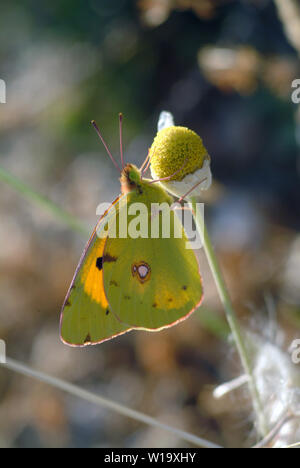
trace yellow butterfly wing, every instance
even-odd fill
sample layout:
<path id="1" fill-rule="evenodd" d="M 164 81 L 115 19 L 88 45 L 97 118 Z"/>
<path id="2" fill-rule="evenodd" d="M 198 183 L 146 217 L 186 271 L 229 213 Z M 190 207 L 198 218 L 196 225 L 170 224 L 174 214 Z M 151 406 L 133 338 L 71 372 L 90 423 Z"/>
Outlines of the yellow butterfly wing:
<path id="1" fill-rule="evenodd" d="M 81 258 L 62 308 L 60 328 L 61 338 L 64 343 L 73 346 L 84 346 L 93 344 L 97 344 L 110 339 L 129 331 L 131 328 L 121 323 L 111 311 L 105 293 L 103 285 L 103 270 L 102 265 L 105 246 L 107 240 L 107 236 L 103 232 L 108 221 L 109 209 L 102 217 L 89 240 Z M 118 206 L 120 197 L 115 200 L 111 207 Z M 102 232 L 102 237 L 98 237 L 99 232 Z"/>
<path id="2" fill-rule="evenodd" d="M 132 204 L 140 203 L 146 206 L 149 218 L 149 230 L 147 238 L 115 238 L 109 237 L 105 245 L 103 267 L 105 292 L 112 311 L 121 322 L 135 328 L 156 331 L 172 326 L 187 318 L 194 310 L 200 306 L 203 296 L 202 280 L 200 275 L 198 262 L 194 252 L 188 246 L 188 241 L 182 225 L 172 210 L 170 214 L 170 235 L 168 239 L 163 237 L 153 238 L 150 234 L 151 210 L 151 203 L 169 203 L 169 198 L 162 188 L 150 184 L 146 181 L 140 183 L 140 191 L 133 191 L 128 194 L 127 199 L 128 210 Z M 122 212 L 122 206 L 116 217 L 116 225 Z M 181 237 L 177 238 L 175 233 L 181 232 Z M 132 218 L 128 216 L 128 224 Z"/>

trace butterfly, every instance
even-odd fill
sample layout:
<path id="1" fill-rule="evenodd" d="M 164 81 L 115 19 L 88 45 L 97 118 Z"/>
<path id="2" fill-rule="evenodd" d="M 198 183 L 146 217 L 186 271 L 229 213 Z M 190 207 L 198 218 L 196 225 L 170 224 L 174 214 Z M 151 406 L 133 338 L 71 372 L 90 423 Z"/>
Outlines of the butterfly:
<path id="1" fill-rule="evenodd" d="M 122 119 L 120 116 L 120 140 L 122 168 L 121 170 L 109 151 L 95 122 L 92 122 L 110 157 L 121 173 L 121 194 L 101 217 L 84 250 L 62 308 L 60 324 L 60 332 L 63 343 L 72 346 L 84 346 L 98 344 L 134 329 L 157 331 L 170 327 L 187 318 L 201 303 L 203 295 L 202 283 L 197 259 L 193 250 L 186 248 L 188 240 L 180 220 L 170 209 L 170 235 L 166 237 L 162 236 L 161 227 L 157 236 L 151 236 L 150 223 L 148 228 L 149 236 L 133 238 L 129 236 L 112 235 L 120 224 L 126 213 L 128 224 L 133 218 L 129 211 L 136 203 L 143 204 L 149 213 L 148 222 L 153 219 L 152 204 L 167 203 L 170 207 L 174 201 L 163 188 L 153 180 L 144 178 L 145 162 L 140 170 L 134 164 L 124 164 L 122 148 Z M 157 214 L 161 221 L 162 213 Z M 176 235 L 180 230 L 181 236 Z"/>

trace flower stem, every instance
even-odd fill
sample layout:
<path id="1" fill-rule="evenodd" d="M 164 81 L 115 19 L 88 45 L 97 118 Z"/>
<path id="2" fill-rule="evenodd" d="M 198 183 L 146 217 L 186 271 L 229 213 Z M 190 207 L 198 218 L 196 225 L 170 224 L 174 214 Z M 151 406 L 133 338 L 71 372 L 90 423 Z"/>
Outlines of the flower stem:
<path id="1" fill-rule="evenodd" d="M 192 204 L 193 214 L 197 228 L 201 236 L 203 245 L 206 255 L 214 280 L 216 284 L 220 299 L 223 305 L 228 322 L 245 372 L 248 377 L 249 387 L 254 409 L 256 414 L 257 422 L 257 428 L 261 436 L 265 436 L 268 432 L 268 427 L 265 418 L 262 404 L 253 373 L 251 359 L 248 354 L 247 347 L 245 343 L 245 337 L 241 329 L 238 321 L 221 271 L 208 233 L 205 224 L 203 215 L 201 210 L 197 210 L 197 205 L 195 196 L 189 199 Z"/>
<path id="2" fill-rule="evenodd" d="M 25 376 L 32 378 L 68 393 L 69 394 L 81 398 L 88 402 L 111 410 L 147 425 L 164 430 L 187 442 L 202 448 L 223 448 L 218 445 L 199 437 L 161 422 L 155 418 L 145 414 L 97 394 L 88 391 L 66 381 L 33 369 L 32 368 L 12 359 L 7 357 L 5 364 L 2 364 L 3 367 L 11 370 Z"/>
<path id="3" fill-rule="evenodd" d="M 58 219 L 63 222 L 67 225 L 74 231 L 78 232 L 81 234 L 87 235 L 90 233 L 79 220 L 74 216 L 68 213 L 46 197 L 42 195 L 23 182 L 12 174 L 7 171 L 2 167 L 0 167 L 0 180 L 8 184 L 18 192 L 25 198 L 46 210 Z"/>

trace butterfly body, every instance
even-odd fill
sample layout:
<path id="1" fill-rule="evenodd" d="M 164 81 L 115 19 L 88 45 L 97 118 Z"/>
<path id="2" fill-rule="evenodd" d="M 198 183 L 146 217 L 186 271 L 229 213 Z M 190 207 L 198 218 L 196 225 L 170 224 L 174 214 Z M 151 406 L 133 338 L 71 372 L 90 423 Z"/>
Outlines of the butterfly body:
<path id="1" fill-rule="evenodd" d="M 193 251 L 186 248 L 187 239 L 179 220 L 172 210 L 170 210 L 169 236 L 163 237 L 162 213 L 153 212 L 153 205 L 164 205 L 171 207 L 173 201 L 163 188 L 149 180 L 143 179 L 140 172 L 135 166 L 128 164 L 123 170 L 120 178 L 122 194 L 101 218 L 84 251 L 65 301 L 61 316 L 61 336 L 64 343 L 74 346 L 82 346 L 99 343 L 133 329 L 142 329 L 154 331 L 169 327 L 189 316 L 200 304 L 203 295 L 201 279 L 197 260 Z M 143 220 L 146 225 L 144 231 L 137 236 L 130 233 L 130 226 L 137 227 L 136 207 L 142 207 L 145 211 Z M 154 217 L 158 222 L 158 230 L 154 236 L 152 229 Z M 125 228 L 121 234 L 120 227 L 126 218 Z M 181 238 L 176 236 L 180 230 Z"/>

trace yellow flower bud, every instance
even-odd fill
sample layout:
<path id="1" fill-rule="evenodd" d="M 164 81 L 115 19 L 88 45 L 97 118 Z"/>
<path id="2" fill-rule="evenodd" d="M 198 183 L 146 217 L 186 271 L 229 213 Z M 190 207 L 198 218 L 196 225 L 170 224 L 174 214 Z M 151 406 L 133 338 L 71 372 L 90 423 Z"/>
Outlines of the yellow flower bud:
<path id="1" fill-rule="evenodd" d="M 211 184 L 210 158 L 200 136 L 188 128 L 173 125 L 162 129 L 157 134 L 150 149 L 149 155 L 151 162 L 151 172 L 153 179 L 161 179 L 172 176 L 170 180 L 160 182 L 163 187 L 175 196 L 182 197 L 197 184 L 197 182 L 203 181 L 190 195 L 199 195 L 201 190 L 206 190 Z"/>

